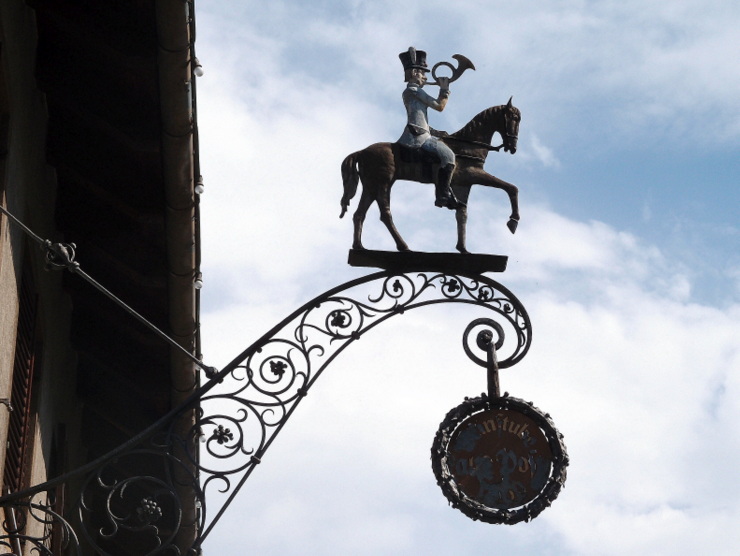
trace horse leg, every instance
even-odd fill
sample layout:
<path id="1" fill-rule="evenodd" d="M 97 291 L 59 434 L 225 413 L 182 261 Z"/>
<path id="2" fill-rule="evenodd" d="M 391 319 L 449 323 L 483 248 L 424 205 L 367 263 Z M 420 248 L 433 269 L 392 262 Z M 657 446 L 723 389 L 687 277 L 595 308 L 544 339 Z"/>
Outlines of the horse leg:
<path id="1" fill-rule="evenodd" d="M 518 204 L 518 188 L 514 185 L 499 179 L 493 176 L 490 176 L 500 184 L 497 186 L 504 190 L 509 196 L 511 208 L 511 214 L 507 223 L 507 227 L 513 235 L 515 233 L 520 219 Z"/>
<path id="2" fill-rule="evenodd" d="M 500 179 L 482 170 L 476 173 L 476 178 L 473 182 L 481 185 L 498 188 L 506 192 L 509 197 L 512 212 L 507 223 L 507 227 L 512 234 L 515 233 L 520 219 L 518 204 L 518 188 L 514 185 Z"/>
<path id="3" fill-rule="evenodd" d="M 467 206 L 470 190 L 470 185 L 465 186 L 453 186 L 453 191 L 457 199 L 462 203 L 456 210 L 455 214 L 457 226 L 457 243 L 456 248 L 459 252 L 464 254 L 469 253 L 466 247 L 466 235 L 467 213 Z"/>
<path id="4" fill-rule="evenodd" d="M 395 242 L 398 251 L 404 252 L 411 251 L 403 239 L 394 225 L 390 208 L 390 189 L 392 183 L 390 183 L 386 190 L 378 195 L 377 201 L 380 211 L 380 219 L 389 231 Z"/>
<path id="5" fill-rule="evenodd" d="M 508 193 L 510 200 L 512 212 L 509 219 L 507 223 L 507 227 L 513 235 L 515 233 L 519 222 L 520 217 L 518 207 L 518 188 L 512 184 L 508 184 L 511 188 L 508 190 L 504 190 Z"/>
<path id="6" fill-rule="evenodd" d="M 368 210 L 374 200 L 371 194 L 369 194 L 364 188 L 356 210 L 353 216 L 354 232 L 352 249 L 363 250 L 364 248 L 361 241 L 362 230 L 364 221 Z"/>

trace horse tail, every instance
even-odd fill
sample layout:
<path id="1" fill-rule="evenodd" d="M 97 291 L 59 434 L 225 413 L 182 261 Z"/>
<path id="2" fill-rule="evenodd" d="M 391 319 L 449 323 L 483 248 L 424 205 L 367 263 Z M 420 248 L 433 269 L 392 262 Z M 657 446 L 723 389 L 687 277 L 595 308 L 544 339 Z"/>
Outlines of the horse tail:
<path id="1" fill-rule="evenodd" d="M 359 181 L 359 174 L 357 168 L 358 158 L 362 151 L 358 151 L 347 156 L 342 163 L 341 168 L 344 191 L 341 201 L 342 213 L 341 211 L 340 218 L 344 216 L 350 203 L 350 201 L 356 193 Z"/>

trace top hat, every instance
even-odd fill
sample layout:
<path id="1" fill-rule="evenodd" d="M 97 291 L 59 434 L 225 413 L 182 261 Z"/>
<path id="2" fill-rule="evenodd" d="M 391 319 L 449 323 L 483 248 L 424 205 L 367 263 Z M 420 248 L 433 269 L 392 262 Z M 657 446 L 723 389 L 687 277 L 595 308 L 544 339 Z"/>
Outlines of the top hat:
<path id="1" fill-rule="evenodd" d="M 407 51 L 400 53 L 399 57 L 406 71 L 413 69 L 420 69 L 426 72 L 430 71 L 427 65 L 426 58 L 426 51 L 417 50 L 413 47 L 410 47 Z"/>

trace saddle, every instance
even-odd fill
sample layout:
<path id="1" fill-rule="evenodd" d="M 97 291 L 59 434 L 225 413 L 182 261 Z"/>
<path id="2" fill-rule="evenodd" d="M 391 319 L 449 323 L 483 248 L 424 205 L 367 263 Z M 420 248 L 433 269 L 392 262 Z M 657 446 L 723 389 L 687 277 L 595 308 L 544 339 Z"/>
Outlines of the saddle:
<path id="1" fill-rule="evenodd" d="M 402 179 L 426 183 L 430 183 L 434 182 L 435 170 L 439 168 L 440 160 L 436 154 L 424 150 L 418 147 L 411 147 L 397 143 L 393 143 L 392 146 L 393 155 L 396 162 L 396 179 Z"/>

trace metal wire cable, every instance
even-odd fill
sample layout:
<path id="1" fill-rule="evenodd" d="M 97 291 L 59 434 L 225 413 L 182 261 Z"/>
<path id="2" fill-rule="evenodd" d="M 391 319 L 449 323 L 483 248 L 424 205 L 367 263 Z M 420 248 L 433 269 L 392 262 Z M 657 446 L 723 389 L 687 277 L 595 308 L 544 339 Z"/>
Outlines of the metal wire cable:
<path id="1" fill-rule="evenodd" d="M 76 246 L 72 243 L 67 244 L 61 243 L 53 243 L 40 237 L 6 209 L 0 205 L 0 211 L 4 214 L 25 233 L 41 246 L 46 252 L 47 269 L 65 269 L 81 277 L 116 304 L 162 339 L 181 352 L 199 368 L 203 370 L 209 379 L 216 374 L 217 370 L 206 365 L 199 359 L 136 311 L 81 269 L 80 264 L 74 260 Z"/>

